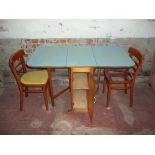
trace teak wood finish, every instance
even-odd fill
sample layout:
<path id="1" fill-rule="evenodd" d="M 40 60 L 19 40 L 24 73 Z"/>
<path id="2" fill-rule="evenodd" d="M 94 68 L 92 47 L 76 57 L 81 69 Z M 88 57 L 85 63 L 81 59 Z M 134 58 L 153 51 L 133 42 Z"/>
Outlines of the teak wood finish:
<path id="1" fill-rule="evenodd" d="M 104 69 L 104 78 L 103 89 L 103 94 L 104 92 L 106 83 L 107 85 L 108 90 L 107 95 L 107 100 L 106 107 L 109 107 L 110 98 L 111 90 L 124 90 L 125 94 L 127 94 L 127 90 L 130 89 L 130 101 L 129 106 L 132 107 L 133 105 L 133 98 L 134 88 L 135 80 L 141 68 L 144 61 L 144 57 L 140 52 L 139 50 L 130 47 L 128 51 L 130 57 L 131 57 L 135 64 L 133 67 L 125 69 L 116 68 Z"/>
<path id="2" fill-rule="evenodd" d="M 70 111 L 73 112 L 88 112 L 90 119 L 91 123 L 93 120 L 93 115 L 94 105 L 95 85 L 93 77 L 93 67 L 80 67 L 74 68 L 75 67 L 71 68 L 71 74 L 70 82 L 71 90 L 70 88 L 71 94 L 71 107 Z"/>
<path id="3" fill-rule="evenodd" d="M 48 78 L 43 83 L 22 83 L 21 78 L 28 73 L 24 58 L 25 55 L 24 50 L 25 49 L 21 49 L 11 55 L 9 61 L 9 66 L 15 78 L 19 89 L 20 101 L 20 111 L 24 110 L 23 109 L 23 100 L 24 96 L 23 93 L 25 93 L 25 97 L 29 96 L 28 95 L 28 93 L 43 93 L 45 104 L 46 110 L 48 110 L 48 104 L 47 87 L 49 86 L 49 82 Z M 39 71 L 32 71 L 31 74 L 33 75 L 34 72 L 38 72 L 39 74 Z M 49 90 L 49 94 L 51 95 L 50 88 Z M 47 77 L 48 77 L 48 73 L 47 72 Z M 44 76 L 43 77 L 44 79 Z"/>

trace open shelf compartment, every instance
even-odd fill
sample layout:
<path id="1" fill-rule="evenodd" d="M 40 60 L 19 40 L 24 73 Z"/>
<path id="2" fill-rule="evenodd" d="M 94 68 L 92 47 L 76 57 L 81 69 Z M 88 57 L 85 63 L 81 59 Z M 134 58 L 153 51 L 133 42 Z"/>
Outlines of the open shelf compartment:
<path id="1" fill-rule="evenodd" d="M 76 110 L 82 110 L 82 109 L 87 111 L 87 90 L 74 90 L 73 93 L 73 109 Z"/>
<path id="2" fill-rule="evenodd" d="M 88 84 L 88 77 L 87 73 L 74 73 L 73 76 L 73 89 L 89 89 Z"/>

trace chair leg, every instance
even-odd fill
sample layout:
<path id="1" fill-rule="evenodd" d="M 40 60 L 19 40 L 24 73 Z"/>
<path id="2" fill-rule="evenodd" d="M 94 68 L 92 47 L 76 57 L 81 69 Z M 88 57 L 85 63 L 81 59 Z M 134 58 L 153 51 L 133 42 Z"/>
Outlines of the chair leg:
<path id="1" fill-rule="evenodd" d="M 129 75 L 125 74 L 124 79 L 126 82 L 128 80 L 128 76 Z M 126 90 L 125 88 L 124 93 L 127 94 L 127 89 Z M 127 84 L 124 84 L 125 87 L 127 87 Z"/>
<path id="2" fill-rule="evenodd" d="M 132 107 L 133 105 L 133 97 L 134 85 L 132 83 L 130 86 L 130 102 L 129 106 Z"/>
<path id="3" fill-rule="evenodd" d="M 106 107 L 109 107 L 110 96 L 111 90 L 111 84 L 109 82 L 108 86 L 107 99 Z"/>
<path id="4" fill-rule="evenodd" d="M 28 87 L 25 87 L 25 97 L 28 97 Z"/>
<path id="5" fill-rule="evenodd" d="M 43 88 L 43 89 L 44 103 L 45 101 L 46 110 L 48 110 L 48 104 L 47 91 L 47 87 L 45 86 L 41 88 Z"/>
<path id="6" fill-rule="evenodd" d="M 24 110 L 23 109 L 23 93 L 22 88 L 18 90 L 21 92 L 19 92 L 20 94 L 20 111 Z"/>
<path id="7" fill-rule="evenodd" d="M 106 79 L 104 75 L 103 87 L 102 93 L 106 92 L 105 91 L 106 83 Z"/>

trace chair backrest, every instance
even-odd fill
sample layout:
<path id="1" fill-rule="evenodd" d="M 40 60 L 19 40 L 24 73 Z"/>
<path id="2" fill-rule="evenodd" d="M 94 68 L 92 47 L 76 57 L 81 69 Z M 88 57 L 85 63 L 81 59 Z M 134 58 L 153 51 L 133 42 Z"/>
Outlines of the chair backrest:
<path id="1" fill-rule="evenodd" d="M 24 54 L 24 49 L 21 49 L 11 55 L 9 59 L 9 66 L 16 80 L 18 85 L 20 85 L 20 75 L 23 73 L 27 72 L 26 66 L 24 58 L 25 52 Z"/>
<path id="2" fill-rule="evenodd" d="M 135 80 L 141 68 L 143 63 L 144 63 L 144 57 L 142 53 L 139 53 L 141 52 L 137 49 L 130 47 L 128 51 L 129 54 L 133 61 L 134 61 L 135 65 L 131 68 L 129 70 L 129 74 L 134 82 L 134 80 Z"/>

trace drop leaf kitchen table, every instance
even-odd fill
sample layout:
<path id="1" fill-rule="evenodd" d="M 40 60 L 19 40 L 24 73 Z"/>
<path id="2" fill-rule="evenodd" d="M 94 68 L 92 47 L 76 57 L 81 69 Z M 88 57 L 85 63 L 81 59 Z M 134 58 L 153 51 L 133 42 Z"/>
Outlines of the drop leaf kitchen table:
<path id="1" fill-rule="evenodd" d="M 122 48 L 118 46 L 114 45 L 97 45 L 93 46 L 79 45 L 43 45 L 36 48 L 34 52 L 28 60 L 27 63 L 28 66 L 38 68 L 47 68 L 49 78 L 50 90 L 52 104 L 54 107 L 54 99 L 65 91 L 69 88 L 71 89 L 71 111 L 85 111 L 89 112 L 91 122 L 92 118 L 95 90 L 93 76 L 93 67 L 100 68 L 111 67 L 128 68 L 134 66 L 134 62 L 129 56 L 127 52 Z M 70 81 L 70 86 L 58 94 L 53 95 L 52 76 L 52 71 L 50 70 L 54 68 L 71 68 Z"/>

